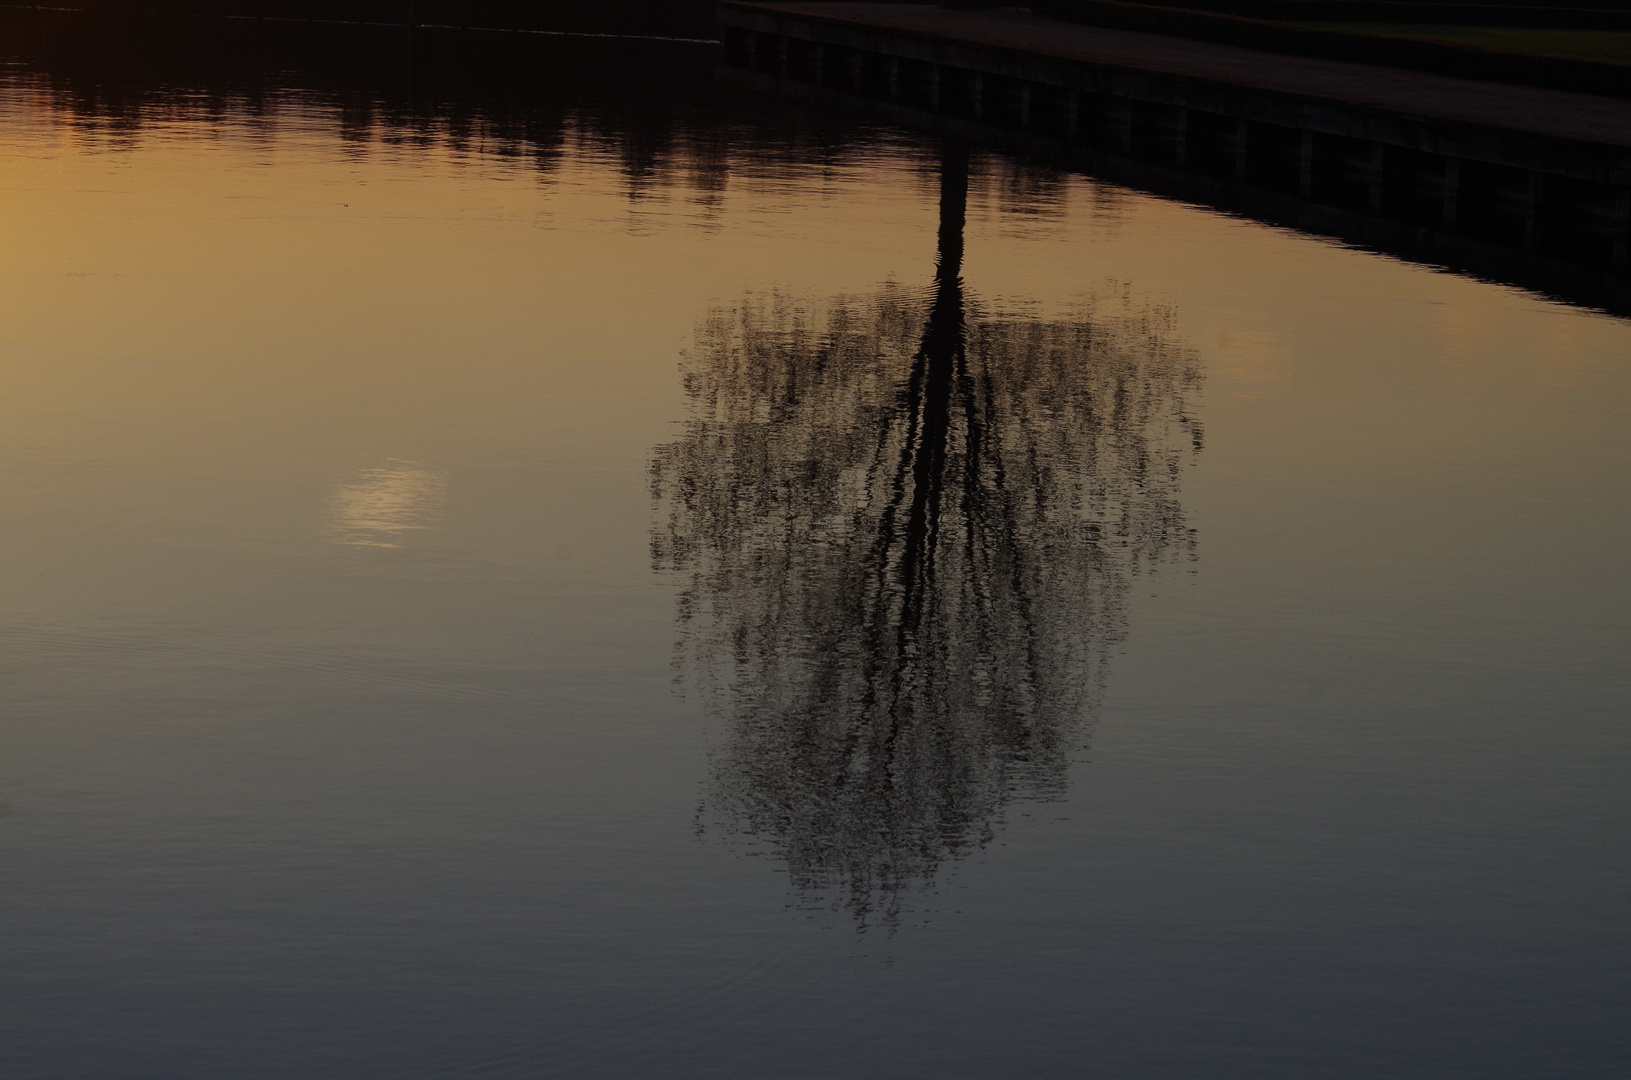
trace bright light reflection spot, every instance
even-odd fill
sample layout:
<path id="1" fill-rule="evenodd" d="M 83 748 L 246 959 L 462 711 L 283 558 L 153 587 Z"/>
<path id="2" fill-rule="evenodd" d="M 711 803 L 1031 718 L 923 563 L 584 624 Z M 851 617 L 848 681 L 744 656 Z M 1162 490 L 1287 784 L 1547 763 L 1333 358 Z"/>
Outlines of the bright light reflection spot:
<path id="1" fill-rule="evenodd" d="M 330 539 L 335 543 L 357 546 L 393 548 L 402 546 L 407 534 L 432 527 L 441 516 L 446 490 L 446 471 L 399 459 L 387 459 L 381 466 L 359 470 L 349 481 L 340 485 L 331 497 L 331 518 Z"/>

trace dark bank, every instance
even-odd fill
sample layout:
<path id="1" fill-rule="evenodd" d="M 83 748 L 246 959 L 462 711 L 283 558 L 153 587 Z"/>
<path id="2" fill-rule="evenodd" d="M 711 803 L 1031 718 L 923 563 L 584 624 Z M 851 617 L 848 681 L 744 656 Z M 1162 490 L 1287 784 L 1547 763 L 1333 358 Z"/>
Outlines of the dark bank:
<path id="1" fill-rule="evenodd" d="M 1071 32 L 1021 14 L 967 14 L 896 5 L 724 4 L 725 59 L 752 85 L 853 106 L 964 138 L 983 138 L 1045 160 L 1400 255 L 1530 287 L 1610 311 L 1628 310 L 1627 240 L 1631 226 L 1631 106 L 1610 100 L 1313 61 L 1280 72 L 1274 55 L 1224 46 L 1174 51 L 1154 37 L 1111 30 Z"/>
<path id="2" fill-rule="evenodd" d="M 637 108 L 641 98 L 704 95 L 717 79 L 735 80 L 753 93 L 801 96 L 838 108 L 1016 152 L 1050 166 L 1076 169 L 1282 225 L 1615 312 L 1631 309 L 1627 256 L 1631 206 L 1631 105 L 1502 83 L 1498 54 L 1470 53 L 1472 67 L 1438 69 L 1483 77 L 1483 83 L 1404 73 L 1409 57 L 1355 57 L 1394 62 L 1395 68 L 1303 67 L 1277 76 L 1274 40 L 1229 39 L 1212 53 L 1149 54 L 1150 38 L 1113 29 L 1046 30 L 1046 21 L 1011 12 L 954 12 L 917 18 L 936 9 L 911 5 L 723 5 L 723 25 L 712 5 L 632 2 L 585 9 L 578 5 L 269 8 L 119 4 L 100 11 L 15 11 L 7 19 L 69 80 L 75 67 L 129 73 L 134 82 L 238 77 L 260 65 L 294 67 L 374 97 L 397 97 L 483 100 L 501 109 L 592 79 Z M 504 30 L 695 38 L 695 57 L 648 47 L 637 78 L 609 68 L 585 39 L 550 50 Z M 1252 8 L 1254 16 L 1358 18 L 1365 12 L 1327 9 L 1334 0 L 1294 0 L 1320 9 L 1313 13 Z M 1575 9 L 1547 8 L 1528 21 L 1567 20 Z M 721 35 L 719 75 L 700 61 Z M 1075 32 L 1086 62 L 1059 51 Z M 1101 28 L 1135 24 L 1081 15 Z M 1049 40 L 1042 52 L 1027 52 L 1026 40 Z M 1179 28 L 1137 26 L 1205 40 Z M 1475 4 L 1461 19 L 1484 18 Z"/>

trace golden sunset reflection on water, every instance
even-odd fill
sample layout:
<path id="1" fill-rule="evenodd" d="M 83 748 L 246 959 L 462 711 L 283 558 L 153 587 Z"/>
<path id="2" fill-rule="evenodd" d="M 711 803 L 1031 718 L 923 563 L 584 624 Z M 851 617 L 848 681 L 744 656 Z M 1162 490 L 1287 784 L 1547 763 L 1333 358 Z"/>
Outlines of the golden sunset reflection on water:
<path id="1" fill-rule="evenodd" d="M 307 88 L 130 93 L 14 70 L 0 91 L 0 644 L 11 707 L 1 730 L 1 982 L 14 1013 L 0 1072 L 33 1077 L 631 1076 L 813 1078 L 1210 1076 L 1217 1061 L 1351 1080 L 1442 1057 L 1530 1077 L 1616 1028 L 1596 1013 L 1621 885 L 1626 540 L 1631 540 L 1631 326 L 1625 320 L 975 149 L 967 158 L 926 136 L 708 89 L 706 58 L 688 95 L 628 95 L 597 82 L 521 118 L 419 91 L 366 103 Z M 602 47 L 572 38 L 528 71 Z"/>

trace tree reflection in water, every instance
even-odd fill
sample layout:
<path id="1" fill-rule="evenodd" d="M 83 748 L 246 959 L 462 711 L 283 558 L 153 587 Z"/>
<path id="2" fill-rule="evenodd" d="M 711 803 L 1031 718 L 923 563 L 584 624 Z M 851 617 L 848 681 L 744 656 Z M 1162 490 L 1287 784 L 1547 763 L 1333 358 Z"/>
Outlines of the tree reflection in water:
<path id="1" fill-rule="evenodd" d="M 1096 701 L 1108 652 L 1120 636 L 1131 576 L 1194 550 L 1177 497 L 1181 469 L 1201 438 L 1189 404 L 1201 381 L 1191 357 L 1172 343 L 1167 317 L 1124 300 L 1098 303 L 1079 319 L 1054 321 L 983 314 L 960 280 L 969 162 L 950 150 L 942 167 L 939 257 L 930 296 L 899 288 L 813 307 L 773 294 L 707 316 L 683 371 L 692 411 L 682 437 L 654 453 L 654 489 L 667 517 L 654 536 L 655 564 L 680 574 L 681 665 L 691 668 L 729 720 L 717 753 L 703 820 L 770 844 L 804 899 L 850 909 L 862 926 L 896 923 L 907 890 L 931 882 L 942 864 L 988 841 L 1007 802 L 1056 798 L 1063 791 L 1068 755 Z"/>

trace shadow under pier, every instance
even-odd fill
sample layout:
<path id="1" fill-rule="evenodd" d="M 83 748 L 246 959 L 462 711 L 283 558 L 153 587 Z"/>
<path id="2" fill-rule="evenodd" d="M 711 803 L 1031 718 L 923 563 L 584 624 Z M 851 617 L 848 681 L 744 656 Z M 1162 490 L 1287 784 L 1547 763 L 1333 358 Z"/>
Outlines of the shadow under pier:
<path id="1" fill-rule="evenodd" d="M 957 13 L 957 38 L 907 32 L 896 25 L 866 25 L 866 10 L 886 5 L 721 4 L 723 76 L 727 81 L 869 113 L 881 119 L 1011 151 L 1104 178 L 1421 262 L 1549 294 L 1562 301 L 1631 314 L 1627 241 L 1631 212 L 1631 102 L 1371 69 L 1394 96 L 1419 84 L 1424 94 L 1444 89 L 1443 113 L 1499 115 L 1506 98 L 1531 107 L 1506 128 L 1434 114 L 1429 101 L 1413 112 L 1111 63 L 1018 51 L 968 40 L 979 14 Z M 1297 60 L 1312 89 L 1368 74 L 1361 65 Z M 1153 37 L 1056 24 L 1064 32 L 1129 48 Z M 1186 52 L 1205 49 L 1274 60 L 1270 55 L 1183 42 Z M 1028 17 L 1010 13 L 990 18 L 999 30 Z M 1547 110 L 1571 117 L 1573 125 L 1546 125 Z M 908 16 L 882 15 L 887 23 L 904 24 Z M 922 7 L 920 21 L 937 17 L 934 9 Z M 1591 124 L 1599 111 L 1612 123 Z M 843 17 L 812 14 L 818 7 Z"/>

